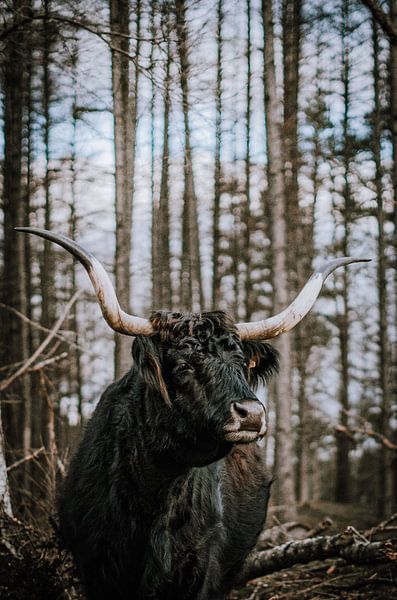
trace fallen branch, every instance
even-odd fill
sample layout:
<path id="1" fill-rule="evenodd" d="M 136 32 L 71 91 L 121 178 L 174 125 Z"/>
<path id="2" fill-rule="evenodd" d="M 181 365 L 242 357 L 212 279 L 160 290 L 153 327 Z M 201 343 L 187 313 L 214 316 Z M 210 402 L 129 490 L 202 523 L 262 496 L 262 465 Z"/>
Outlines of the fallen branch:
<path id="1" fill-rule="evenodd" d="M 397 521 L 397 512 L 396 512 L 386 519 L 377 525 L 369 529 L 364 532 L 364 536 L 367 538 L 370 538 L 379 532 L 387 530 L 388 526 L 392 523 L 396 521 Z"/>
<path id="2" fill-rule="evenodd" d="M 51 331 L 45 339 L 31 356 L 26 360 L 22 366 L 9 377 L 0 384 L 0 392 L 4 391 L 8 387 L 19 377 L 25 373 L 42 353 L 56 335 L 63 323 L 71 308 L 82 292 L 81 291 L 77 291 L 66 305 L 64 310 Z"/>
<path id="3" fill-rule="evenodd" d="M 397 561 L 397 547 L 390 540 L 385 542 L 365 542 L 357 538 L 353 531 L 348 531 L 332 536 L 325 536 L 289 542 L 271 549 L 252 553 L 247 558 L 243 572 L 242 581 L 247 581 L 280 570 L 290 567 L 298 563 L 306 563 L 316 560 L 323 560 L 329 558 L 339 557 L 358 564 L 364 564 L 387 561 Z"/>
<path id="4" fill-rule="evenodd" d="M 27 456 L 26 456 L 7 467 L 7 473 L 8 473 L 18 467 L 24 463 L 34 459 L 38 457 L 45 449 L 44 445 L 31 454 Z"/>
<path id="5" fill-rule="evenodd" d="M 317 524 L 314 528 L 309 531 L 308 532 L 306 538 L 310 538 L 318 536 L 333 525 L 333 520 L 329 517 L 325 517 L 324 519 Z"/>
<path id="6" fill-rule="evenodd" d="M 256 546 L 257 550 L 263 550 L 275 547 L 292 540 L 299 540 L 308 537 L 314 537 L 308 535 L 310 529 L 303 524 L 295 521 L 293 522 L 281 523 L 272 527 L 264 529 L 258 538 Z"/>

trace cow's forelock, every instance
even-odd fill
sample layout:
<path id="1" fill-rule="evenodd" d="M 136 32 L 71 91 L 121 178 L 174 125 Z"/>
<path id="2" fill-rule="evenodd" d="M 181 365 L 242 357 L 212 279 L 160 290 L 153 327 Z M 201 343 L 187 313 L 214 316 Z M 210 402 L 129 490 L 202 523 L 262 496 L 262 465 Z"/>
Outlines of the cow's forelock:
<path id="1" fill-rule="evenodd" d="M 162 311 L 152 312 L 150 317 L 150 321 L 162 340 L 172 343 L 177 343 L 184 338 L 191 337 L 196 337 L 198 341 L 203 342 L 212 337 L 216 337 L 223 334 L 228 333 L 232 334 L 238 338 L 237 330 L 233 321 L 222 311 L 218 311 L 198 313 L 182 313 Z"/>

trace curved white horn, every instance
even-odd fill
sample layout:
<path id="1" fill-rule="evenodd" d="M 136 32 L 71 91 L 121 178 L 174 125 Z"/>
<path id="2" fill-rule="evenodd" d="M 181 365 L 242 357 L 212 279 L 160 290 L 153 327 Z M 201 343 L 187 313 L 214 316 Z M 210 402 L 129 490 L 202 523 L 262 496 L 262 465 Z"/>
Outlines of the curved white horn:
<path id="1" fill-rule="evenodd" d="M 74 241 L 60 234 L 57 234 L 43 229 L 32 227 L 17 227 L 16 230 L 28 233 L 32 233 L 56 243 L 70 252 L 73 256 L 79 260 L 86 270 L 92 283 L 100 305 L 104 318 L 111 328 L 120 333 L 128 335 L 139 335 L 148 336 L 154 333 L 154 328 L 149 320 L 128 314 L 121 309 L 115 291 L 107 273 L 102 265 L 91 253 L 87 251 Z"/>
<path id="2" fill-rule="evenodd" d="M 284 310 L 278 314 L 261 321 L 244 323 L 239 323 L 236 325 L 241 339 L 250 340 L 262 340 L 274 338 L 281 334 L 289 331 L 298 324 L 311 309 L 321 290 L 323 284 L 327 277 L 338 267 L 358 262 L 367 262 L 372 259 L 344 257 L 328 262 L 312 275 L 294 301 Z"/>

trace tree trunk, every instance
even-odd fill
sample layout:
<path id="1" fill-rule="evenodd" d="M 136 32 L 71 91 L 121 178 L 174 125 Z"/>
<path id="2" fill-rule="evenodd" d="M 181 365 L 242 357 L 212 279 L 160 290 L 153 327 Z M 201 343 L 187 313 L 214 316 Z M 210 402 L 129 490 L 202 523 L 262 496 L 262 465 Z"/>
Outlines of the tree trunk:
<path id="1" fill-rule="evenodd" d="M 308 271 L 311 265 L 313 226 L 305 228 L 299 205 L 298 182 L 299 160 L 298 137 L 298 106 L 301 17 L 301 0 L 283 0 L 282 12 L 283 22 L 283 68 L 284 90 L 284 119 L 283 124 L 284 176 L 287 222 L 287 263 L 290 285 L 295 294 L 302 288 L 308 276 Z M 299 379 L 298 388 L 299 422 L 297 442 L 297 496 L 302 503 L 309 502 L 309 470 L 308 425 L 308 414 L 310 407 L 306 394 L 306 367 L 308 355 L 310 351 L 310 333 L 307 328 L 297 327 L 293 334 L 293 344 L 295 348 L 296 364 Z"/>
<path id="2" fill-rule="evenodd" d="M 220 209 L 221 187 L 221 175 L 222 177 L 221 164 L 222 132 L 222 90 L 223 72 L 222 68 L 223 52 L 222 25 L 223 27 L 223 0 L 218 0 L 217 11 L 217 32 L 216 36 L 217 48 L 217 70 L 215 96 L 216 121 L 215 126 L 215 152 L 214 191 L 213 226 L 213 270 L 212 293 L 212 309 L 219 307 L 221 278 L 220 273 Z"/>
<path id="3" fill-rule="evenodd" d="M 15 226 L 25 225 L 28 209 L 24 204 L 30 199 L 24 187 L 23 174 L 23 119 L 28 81 L 26 66 L 30 60 L 27 35 L 21 30 L 17 29 L 7 37 L 5 42 L 3 67 L 4 119 L 3 205 L 4 223 L 4 265 L 1 282 L 1 301 L 26 315 L 29 311 L 26 257 L 26 241 L 23 236 L 14 231 Z M 3 405 L 4 430 L 7 447 L 13 460 L 21 457 L 24 451 L 30 444 L 31 427 L 30 418 L 30 392 L 29 377 L 26 373 L 13 384 L 11 394 L 12 402 Z M 1 356 L 4 364 L 25 361 L 29 355 L 29 332 L 27 324 L 13 313 L 9 313 L 2 321 L 1 330 Z M 17 19 L 30 14 L 30 2 L 25 0 L 15 0 L 13 4 L 14 18 Z M 24 485 L 20 474 L 16 474 L 19 479 L 16 486 Z"/>
<path id="4" fill-rule="evenodd" d="M 152 294 L 152 311 L 161 308 L 161 303 L 159 291 L 159 279 L 160 275 L 159 264 L 160 259 L 159 242 L 159 230 L 158 232 L 159 217 L 158 213 L 159 207 L 155 192 L 155 147 L 156 143 L 155 114 L 156 99 L 155 74 L 155 60 L 154 60 L 156 44 L 156 24 L 155 24 L 157 5 L 155 1 L 152 1 L 150 11 L 150 29 L 151 41 L 149 61 L 150 61 L 151 92 L 150 107 L 150 130 L 151 152 L 150 177 L 151 205 L 152 209 L 151 238 L 151 272 Z"/>
<path id="5" fill-rule="evenodd" d="M 0 525 L 1 523 L 1 517 L 4 513 L 11 517 L 13 516 L 9 488 L 6 459 L 5 456 L 5 443 L 3 431 L 1 413 L 1 408 L 0 410 Z"/>
<path id="6" fill-rule="evenodd" d="M 71 144 L 70 168 L 71 172 L 71 196 L 69 226 L 70 237 L 73 239 L 78 239 L 78 217 L 77 194 L 77 155 L 76 151 L 77 139 L 78 114 L 77 79 L 78 55 L 77 43 L 71 55 L 74 89 L 72 111 L 73 119 L 72 124 L 73 130 Z M 75 346 L 72 351 L 71 364 L 71 371 L 72 391 L 76 395 L 78 404 L 77 408 L 80 422 L 80 427 L 83 423 L 83 392 L 82 394 L 83 381 L 81 357 L 79 346 L 80 339 L 78 313 L 79 302 L 75 301 L 71 311 L 72 323 L 72 330 L 74 333 L 74 342 Z M 77 291 L 77 264 L 75 260 L 71 261 L 71 296 L 75 295 Z"/>
<path id="7" fill-rule="evenodd" d="M 247 20 L 247 48 L 246 52 L 247 66 L 246 100 L 245 129 L 245 183 L 243 213 L 243 222 L 244 230 L 243 235 L 242 262 L 244 266 L 244 270 L 243 275 L 245 284 L 241 287 L 244 291 L 244 316 L 245 320 L 249 321 L 252 313 L 252 295 L 251 272 L 251 230 L 252 226 L 251 211 L 251 153 L 250 149 L 251 139 L 251 105 L 252 101 L 251 94 L 252 63 L 251 32 L 251 0 L 247 0 L 246 4 Z"/>
<path id="8" fill-rule="evenodd" d="M 298 189 L 299 152 L 298 147 L 298 102 L 301 14 L 301 0 L 283 0 L 283 64 L 284 86 L 284 108 L 283 141 L 285 168 L 284 176 L 286 200 L 286 209 L 289 216 L 287 224 L 288 250 L 288 265 L 294 290 L 300 288 L 304 275 L 299 272 L 299 265 L 303 258 L 302 244 L 304 240 L 299 204 Z"/>
<path id="9" fill-rule="evenodd" d="M 349 118 L 350 104 L 350 77 L 349 32 L 349 11 L 348 0 L 343 0 L 342 11 L 342 77 L 344 110 L 342 128 L 343 126 L 343 154 L 342 158 L 344 171 L 343 202 L 343 229 L 342 252 L 343 256 L 349 256 L 351 219 L 352 215 L 352 192 L 350 186 L 350 165 L 352 157 L 352 148 L 350 136 Z M 350 324 L 349 313 L 350 309 L 349 296 L 349 269 L 343 269 L 342 302 L 343 308 L 339 320 L 339 338 L 341 377 L 339 393 L 340 409 L 340 423 L 344 426 L 348 426 L 348 413 L 350 405 L 349 394 L 350 373 L 349 356 L 349 332 Z M 351 480 L 350 465 L 350 440 L 345 435 L 337 435 L 335 498 L 337 502 L 348 502 L 350 498 L 350 484 Z"/>
<path id="10" fill-rule="evenodd" d="M 389 358 L 390 352 L 388 330 L 387 299 L 386 254 L 384 223 L 383 186 L 382 182 L 383 172 L 381 158 L 382 124 L 382 110 L 380 96 L 379 42 L 378 37 L 377 24 L 373 20 L 373 61 L 374 108 L 372 138 L 372 149 L 375 166 L 375 184 L 377 208 L 377 223 L 378 227 L 377 248 L 377 277 L 379 321 L 378 338 L 379 347 L 378 353 L 379 388 L 382 392 L 380 433 L 390 439 L 390 428 L 391 408 L 389 384 Z M 380 466 L 379 470 L 380 498 L 379 513 L 382 517 L 392 512 L 392 457 L 390 451 L 382 444 L 380 450 Z"/>
<path id="11" fill-rule="evenodd" d="M 282 138 L 281 104 L 277 94 L 274 47 L 273 16 L 272 0 L 262 0 L 262 13 L 264 29 L 264 76 L 266 131 L 266 139 L 268 166 L 268 194 L 271 202 L 272 222 L 272 234 L 274 313 L 280 312 L 288 303 L 287 252 L 286 203 L 285 197 Z M 295 507 L 293 436 L 291 418 L 291 347 L 292 339 L 290 334 L 283 334 L 276 345 L 280 353 L 281 369 L 275 383 L 276 420 L 275 481 L 275 503 L 285 507 L 285 518 L 294 519 Z"/>
<path id="12" fill-rule="evenodd" d="M 133 192 L 135 143 L 136 137 L 136 123 L 138 92 L 138 70 L 140 42 L 141 6 L 140 0 L 136 3 L 136 32 L 135 65 L 135 78 L 133 86 L 130 85 L 129 68 L 131 64 L 127 55 L 130 50 L 129 38 L 130 32 L 130 5 L 129 0 L 110 0 L 110 21 L 112 49 L 112 84 L 114 119 L 115 177 L 116 246 L 115 255 L 115 286 L 120 303 L 124 310 L 130 311 L 130 265 Z M 115 376 L 119 377 L 130 368 L 130 354 L 131 340 L 126 336 L 115 334 Z"/>
<path id="13" fill-rule="evenodd" d="M 184 165 L 184 199 L 182 237 L 181 300 L 182 310 L 187 311 L 191 310 L 198 311 L 202 310 L 204 304 L 202 288 L 197 205 L 197 199 L 195 191 L 190 133 L 189 114 L 189 75 L 190 69 L 188 53 L 188 45 L 185 0 L 176 0 L 175 5 L 177 33 L 177 41 L 180 64 L 180 82 L 182 94 L 182 105 L 184 124 L 184 140 L 185 144 Z"/>
<path id="14" fill-rule="evenodd" d="M 154 216 L 155 234 L 157 239 L 153 241 L 156 246 L 156 260 L 153 283 L 154 295 L 157 302 L 154 308 L 172 309 L 172 298 L 170 252 L 169 180 L 169 148 L 171 97 L 170 93 L 172 56 L 171 43 L 171 34 L 172 28 L 171 15 L 167 7 L 163 7 L 162 17 L 164 28 L 167 33 L 167 52 L 164 78 L 163 103 L 163 146 L 161 168 L 160 195 L 158 206 Z"/>

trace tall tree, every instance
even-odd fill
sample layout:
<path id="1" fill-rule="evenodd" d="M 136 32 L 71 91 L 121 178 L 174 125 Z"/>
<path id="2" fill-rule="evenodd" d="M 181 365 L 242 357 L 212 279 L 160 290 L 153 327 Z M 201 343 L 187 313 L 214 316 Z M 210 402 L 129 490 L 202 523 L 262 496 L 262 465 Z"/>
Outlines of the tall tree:
<path id="1" fill-rule="evenodd" d="M 306 172 L 312 187 L 312 201 L 301 214 L 303 218 L 300 223 L 302 231 L 302 247 L 299 252 L 299 267 L 298 278 L 301 283 L 313 262 L 315 251 L 314 237 L 315 217 L 315 212 L 321 188 L 321 165 L 324 158 L 324 148 L 321 140 L 328 125 L 326 115 L 325 94 L 323 88 L 323 72 L 318 62 L 315 77 L 315 89 L 314 93 L 305 109 L 305 124 L 313 132 L 305 138 L 305 142 L 310 144 L 311 150 L 307 160 Z M 309 374 L 309 359 L 315 336 L 318 332 L 313 315 L 308 315 L 305 319 L 312 322 L 304 327 L 295 328 L 296 365 L 298 377 L 298 387 L 297 392 L 299 425 L 297 431 L 297 496 L 300 503 L 304 504 L 309 502 L 313 497 L 314 477 L 310 482 L 310 474 L 315 475 L 315 468 L 310 468 L 313 461 L 313 452 L 310 447 L 313 430 L 312 426 L 313 420 L 312 409 L 306 388 Z M 316 41 L 316 56 L 321 58 L 321 42 L 322 34 L 320 31 Z"/>
<path id="2" fill-rule="evenodd" d="M 141 0 L 137 0 L 135 9 L 136 21 L 136 36 L 134 80 L 131 85 L 129 72 L 130 62 L 129 58 L 130 48 L 130 5 L 129 0 L 110 0 L 110 21 L 112 52 L 112 86 L 114 123 L 115 179 L 116 242 L 115 265 L 115 280 L 116 290 L 121 304 L 126 311 L 130 310 L 130 266 L 134 169 L 137 116 L 141 15 Z M 128 337 L 116 334 L 115 343 L 115 373 L 117 378 L 127 371 L 130 365 L 130 347 L 131 343 Z"/>
<path id="3" fill-rule="evenodd" d="M 154 216 L 154 223 L 156 239 L 154 241 L 156 248 L 156 262 L 153 274 L 153 286 L 155 303 L 152 305 L 156 308 L 172 309 L 171 271 L 170 258 L 170 241 L 169 188 L 170 144 L 169 140 L 170 134 L 171 88 L 171 68 L 173 59 L 171 43 L 172 29 L 172 16 L 169 5 L 165 3 L 162 8 L 162 26 L 166 39 L 166 58 L 163 88 L 163 143 L 161 165 L 160 196 Z"/>
<path id="4" fill-rule="evenodd" d="M 180 65 L 180 81 L 182 96 L 182 106 L 184 126 L 184 196 L 182 238 L 181 296 L 181 309 L 186 310 L 201 310 L 204 306 L 202 285 L 197 205 L 197 199 L 194 180 L 189 113 L 190 109 L 189 78 L 190 73 L 189 50 L 185 0 L 175 0 L 177 42 Z"/>
<path id="5" fill-rule="evenodd" d="M 159 221 L 159 209 L 158 202 L 155 195 L 155 145 L 156 139 L 155 116 L 156 97 L 155 74 L 155 51 L 157 40 L 156 23 L 157 1 L 153 0 L 151 4 L 150 19 L 151 42 L 149 59 L 150 63 L 151 88 L 150 111 L 150 129 L 151 151 L 150 178 L 151 205 L 152 209 L 151 238 L 151 272 L 152 294 L 152 308 L 155 310 L 161 307 L 161 304 L 158 284 L 160 273 L 160 268 L 159 233 L 158 229 Z"/>
<path id="6" fill-rule="evenodd" d="M 264 30 L 264 76 L 266 132 L 268 195 L 271 203 L 272 231 L 273 280 L 274 312 L 279 312 L 288 305 L 287 248 L 286 201 L 284 182 L 284 166 L 282 140 L 282 118 L 281 103 L 277 93 L 275 62 L 275 54 L 273 12 L 273 0 L 262 0 L 262 14 Z M 291 370 L 292 338 L 290 334 L 283 334 L 277 342 L 282 367 L 281 372 L 274 385 L 275 393 L 276 429 L 275 470 L 277 474 L 275 485 L 276 504 L 285 506 L 286 516 L 291 517 L 295 511 L 295 496 L 293 458 L 293 439 L 291 405 L 292 400 L 291 383 Z"/>
<path id="7" fill-rule="evenodd" d="M 0 298 L 3 303 L 12 307 L 25 315 L 29 313 L 28 302 L 26 248 L 23 236 L 15 234 L 14 227 L 26 224 L 28 210 L 25 204 L 29 197 L 25 191 L 25 182 L 23 176 L 23 119 L 27 95 L 26 91 L 28 83 L 26 66 L 30 60 L 29 37 L 22 29 L 16 28 L 5 40 L 4 56 L 2 73 L 3 84 L 4 122 L 3 203 L 4 225 L 4 234 L 3 245 L 4 265 L 1 280 Z M 29 377 L 26 373 L 12 387 L 12 402 L 3 405 L 4 426 L 8 449 L 16 456 L 30 445 L 30 392 Z M 6 318 L 2 319 L 0 346 L 3 364 L 24 362 L 29 357 L 29 335 L 27 323 L 11 312 Z M 29 18 L 31 7 L 30 0 L 14 0 L 11 5 L 14 24 L 21 18 Z"/>
<path id="8" fill-rule="evenodd" d="M 390 350 L 388 330 L 388 322 L 386 260 L 386 246 L 384 222 L 385 218 L 382 181 L 383 173 L 381 150 L 383 125 L 382 118 L 380 65 L 379 57 L 380 51 L 377 23 L 373 19 L 373 71 L 374 109 L 372 117 L 372 137 L 371 144 L 375 169 L 374 186 L 376 191 L 377 217 L 378 234 L 377 239 L 377 280 L 379 317 L 378 326 L 378 358 L 379 388 L 381 392 L 381 412 L 380 433 L 390 440 L 391 401 L 390 396 Z M 380 450 L 379 481 L 380 493 L 379 516 L 384 516 L 392 512 L 392 457 L 390 451 L 382 444 Z"/>
<path id="9" fill-rule="evenodd" d="M 301 282 L 298 274 L 304 238 L 301 225 L 302 221 L 299 208 L 298 185 L 299 152 L 298 139 L 298 103 L 299 81 L 299 70 L 301 26 L 301 0 L 283 0 L 282 12 L 283 38 L 284 117 L 283 128 L 283 140 L 285 163 L 285 172 L 284 172 L 287 209 L 289 217 L 287 225 L 289 258 L 288 266 L 295 289 L 300 287 Z"/>
<path id="10" fill-rule="evenodd" d="M 397 294 L 397 3 L 393 0 L 389 0 L 386 4 L 388 7 L 388 12 L 385 10 L 384 5 L 376 0 L 362 0 L 363 4 L 366 5 L 371 12 L 374 19 L 377 22 L 389 39 L 390 45 L 389 70 L 389 106 L 388 110 L 389 118 L 389 126 L 391 134 L 392 154 L 392 171 L 391 169 L 394 203 L 393 219 L 394 225 L 393 246 L 394 262 L 393 260 L 394 278 L 394 293 Z M 392 381 L 397 382 L 397 344 L 394 345 L 392 368 Z M 397 385 L 396 382 L 390 390 L 393 399 L 394 405 L 397 400 Z"/>
<path id="11" fill-rule="evenodd" d="M 45 170 L 43 183 L 44 191 L 44 228 L 48 230 L 52 229 L 52 208 L 51 187 L 52 171 L 50 162 L 51 158 L 50 138 L 52 125 L 52 121 L 51 106 L 53 98 L 53 80 L 51 72 L 51 54 L 53 50 L 54 35 L 53 34 L 53 25 L 49 19 L 51 8 L 51 4 L 50 0 L 45 0 L 44 5 L 44 14 L 42 38 L 42 63 L 43 67 L 42 86 L 43 130 L 43 139 L 45 162 Z M 41 265 L 42 314 L 41 321 L 44 326 L 49 328 L 53 322 L 55 313 L 54 294 L 54 276 L 53 253 L 53 245 L 45 239 Z"/>
<path id="12" fill-rule="evenodd" d="M 77 42 L 71 50 L 71 64 L 73 88 L 72 111 L 72 134 L 70 146 L 70 201 L 69 234 L 72 239 L 78 239 L 78 218 L 77 191 L 77 175 L 78 171 L 77 158 L 78 110 L 78 87 L 77 83 L 78 75 L 78 62 L 79 58 Z M 79 417 L 80 425 L 83 421 L 83 395 L 82 391 L 83 383 L 81 356 L 79 345 L 80 341 L 78 310 L 78 303 L 77 300 L 71 308 L 72 328 L 74 335 L 74 346 L 71 352 L 72 356 L 71 365 L 71 379 L 73 387 L 72 392 L 77 398 L 78 404 L 77 408 Z M 74 296 L 77 291 L 77 262 L 73 260 L 71 266 L 71 295 Z"/>
<path id="13" fill-rule="evenodd" d="M 215 100 L 216 121 L 215 124 L 215 152 L 214 161 L 215 165 L 214 176 L 214 194 L 213 217 L 213 255 L 212 308 L 214 309 L 219 306 L 221 278 L 220 271 L 220 213 L 222 165 L 221 160 L 222 136 L 222 93 L 223 71 L 222 60 L 223 62 L 223 35 L 222 30 L 224 14 L 223 7 L 223 0 L 218 0 L 217 9 L 217 29 L 216 33 L 217 53 Z"/>
<path id="14" fill-rule="evenodd" d="M 244 227 L 244 234 L 242 260 L 245 269 L 244 276 L 244 305 L 245 319 L 249 320 L 252 312 L 251 251 L 251 231 L 252 227 L 251 204 L 251 136 L 252 98 L 251 94 L 252 62 L 251 0 L 247 0 L 246 4 L 247 22 L 247 44 L 246 51 L 247 69 L 245 129 L 245 180 L 243 217 Z"/>
<path id="15" fill-rule="evenodd" d="M 353 200 L 350 182 L 351 166 L 353 155 L 353 140 L 350 129 L 350 110 L 351 100 L 350 79 L 351 75 L 349 29 L 350 13 L 348 0 L 342 0 L 341 13 L 342 70 L 341 77 L 343 88 L 342 148 L 341 160 L 343 167 L 343 187 L 342 192 L 343 202 L 342 213 L 343 217 L 342 224 L 343 229 L 341 246 L 343 256 L 349 256 L 351 235 L 351 226 L 353 214 Z M 348 416 L 350 405 L 350 369 L 349 350 L 350 340 L 349 336 L 350 330 L 350 324 L 349 271 L 345 269 L 342 276 L 342 310 L 339 316 L 339 340 L 341 375 L 339 391 L 340 413 L 340 422 L 344 427 L 348 427 Z M 350 486 L 351 482 L 350 465 L 350 454 L 351 443 L 348 437 L 344 435 L 337 435 L 335 498 L 337 502 L 348 502 L 350 498 Z"/>

